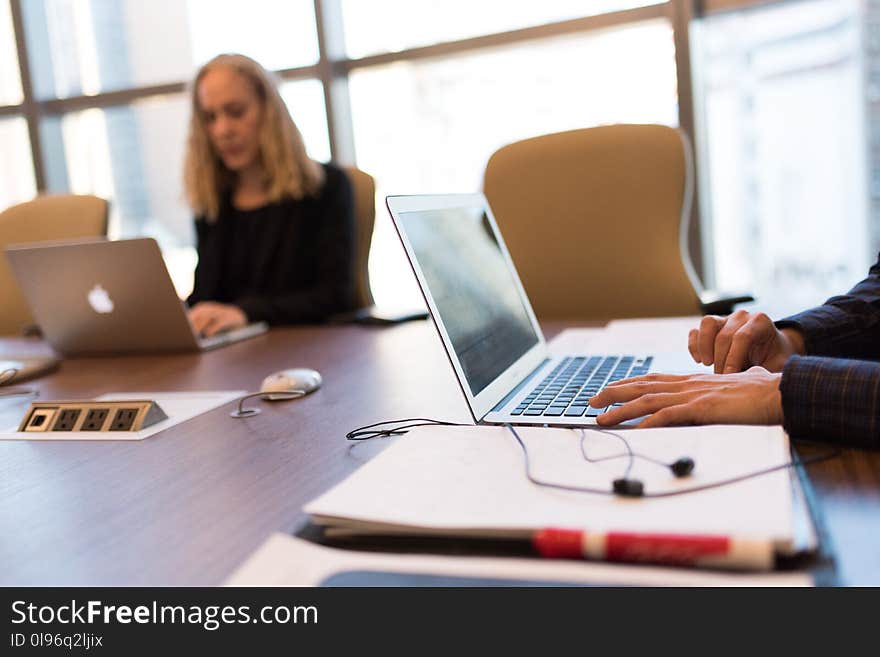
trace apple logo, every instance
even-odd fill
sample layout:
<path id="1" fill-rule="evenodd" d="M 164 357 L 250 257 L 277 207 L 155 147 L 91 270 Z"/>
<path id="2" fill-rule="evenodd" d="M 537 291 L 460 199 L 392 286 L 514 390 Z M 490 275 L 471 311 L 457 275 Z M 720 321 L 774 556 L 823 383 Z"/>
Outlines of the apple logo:
<path id="1" fill-rule="evenodd" d="M 98 313 L 104 314 L 111 313 L 114 308 L 114 304 L 108 293 L 100 284 L 96 284 L 90 291 L 88 294 L 88 301 L 92 308 Z"/>

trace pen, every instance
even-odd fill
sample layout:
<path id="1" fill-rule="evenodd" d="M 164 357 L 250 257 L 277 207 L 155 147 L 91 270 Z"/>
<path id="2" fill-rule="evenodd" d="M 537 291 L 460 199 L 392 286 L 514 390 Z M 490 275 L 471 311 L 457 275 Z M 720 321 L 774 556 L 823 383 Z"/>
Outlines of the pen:
<path id="1" fill-rule="evenodd" d="M 775 549 L 772 540 L 716 535 L 614 532 L 598 532 L 553 528 L 546 528 L 536 532 L 532 537 L 533 546 L 541 556 L 549 558 L 582 558 L 618 562 L 636 562 L 669 565 L 748 570 L 771 570 L 774 564 Z"/>

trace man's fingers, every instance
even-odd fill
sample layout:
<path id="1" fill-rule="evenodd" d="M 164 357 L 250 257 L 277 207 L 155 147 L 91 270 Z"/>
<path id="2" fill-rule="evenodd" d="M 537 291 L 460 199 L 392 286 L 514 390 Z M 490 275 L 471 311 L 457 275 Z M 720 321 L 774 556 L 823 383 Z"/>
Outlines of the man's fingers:
<path id="1" fill-rule="evenodd" d="M 699 329 L 691 329 L 688 334 L 688 349 L 694 361 L 700 364 L 701 360 L 698 341 L 699 333 Z"/>
<path id="2" fill-rule="evenodd" d="M 748 366 L 748 354 L 753 342 L 752 336 L 746 325 L 738 331 L 733 340 L 727 359 L 725 363 L 723 372 L 728 374 L 742 371 Z"/>
<path id="3" fill-rule="evenodd" d="M 625 385 L 611 386 L 607 387 L 590 399 L 590 404 L 595 408 L 602 408 L 617 403 L 628 402 L 645 395 L 670 392 L 681 392 L 685 386 L 696 389 L 699 384 L 695 381 L 688 382 L 687 378 L 667 381 L 641 381 L 633 380 Z"/>
<path id="4" fill-rule="evenodd" d="M 632 380 L 629 384 L 606 387 L 590 400 L 591 405 L 596 408 L 601 408 L 616 403 L 628 402 L 644 395 L 665 392 L 679 391 L 681 381 L 658 382 Z"/>
<path id="5" fill-rule="evenodd" d="M 708 315 L 703 317 L 700 323 L 698 341 L 698 350 L 703 364 L 708 366 L 713 364 L 715 339 L 718 332 L 724 324 L 726 318 L 712 315 Z"/>
<path id="6" fill-rule="evenodd" d="M 623 385 L 627 385 L 638 382 L 679 382 L 693 378 L 694 374 L 675 374 L 651 373 L 616 381 L 608 384 L 605 389 L 616 387 Z"/>
<path id="7" fill-rule="evenodd" d="M 757 313 L 735 333 L 724 367 L 723 373 L 733 373 L 743 371 L 751 365 L 749 354 L 752 348 L 757 344 L 765 340 L 769 336 L 768 331 L 776 331 L 769 317 L 763 313 Z"/>
<path id="8" fill-rule="evenodd" d="M 681 425 L 697 424 L 696 413 L 693 403 L 686 403 L 678 405 L 664 408 L 641 421 L 637 426 L 639 429 Z"/>
<path id="9" fill-rule="evenodd" d="M 641 396 L 634 400 L 612 409 L 597 417 L 597 422 L 604 427 L 616 424 L 632 419 L 659 412 L 668 407 L 684 404 L 700 393 L 699 391 L 654 393 Z"/>
<path id="10" fill-rule="evenodd" d="M 739 329 L 748 322 L 749 316 L 748 312 L 741 310 L 730 315 L 717 333 L 714 344 L 714 370 L 717 375 L 724 371 L 724 367 L 734 336 Z"/>
<path id="11" fill-rule="evenodd" d="M 720 375 L 699 375 L 686 382 L 665 384 L 636 384 L 615 389 L 591 400 L 593 407 L 601 407 L 607 401 L 619 400 L 606 412 L 597 417 L 598 424 L 604 427 L 639 418 L 639 428 L 684 424 L 741 423 L 774 424 L 782 421 L 781 397 L 779 389 L 781 374 L 770 374 L 766 369 L 756 366 L 743 373 Z M 669 392 L 657 392 L 661 385 Z"/>

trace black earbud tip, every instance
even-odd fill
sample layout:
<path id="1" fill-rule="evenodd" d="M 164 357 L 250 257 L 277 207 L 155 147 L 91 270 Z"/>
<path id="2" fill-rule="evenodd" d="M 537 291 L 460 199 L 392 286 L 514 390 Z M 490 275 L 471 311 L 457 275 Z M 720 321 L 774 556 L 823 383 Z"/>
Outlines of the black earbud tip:
<path id="1" fill-rule="evenodd" d="M 644 490 L 643 484 L 640 480 L 620 478 L 613 481 L 613 492 L 618 495 L 629 497 L 639 497 L 643 496 Z"/>
<path id="2" fill-rule="evenodd" d="M 684 477 L 691 474 L 695 466 L 693 459 L 683 456 L 670 465 L 672 471 L 676 477 Z"/>

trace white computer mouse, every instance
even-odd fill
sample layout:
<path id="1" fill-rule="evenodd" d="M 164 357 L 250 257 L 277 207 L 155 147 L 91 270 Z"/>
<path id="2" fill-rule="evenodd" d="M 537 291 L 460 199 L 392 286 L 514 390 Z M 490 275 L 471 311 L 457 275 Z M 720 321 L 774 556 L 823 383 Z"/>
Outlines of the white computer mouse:
<path id="1" fill-rule="evenodd" d="M 264 379 L 260 387 L 261 392 L 271 393 L 276 392 L 282 393 L 301 392 L 305 395 L 317 390 L 322 385 L 322 378 L 319 372 L 306 368 L 296 368 L 281 371 L 271 374 Z M 272 400 L 291 399 L 288 395 L 274 395 L 268 394 L 263 399 Z"/>

